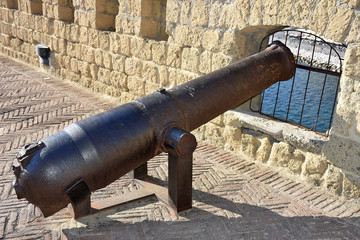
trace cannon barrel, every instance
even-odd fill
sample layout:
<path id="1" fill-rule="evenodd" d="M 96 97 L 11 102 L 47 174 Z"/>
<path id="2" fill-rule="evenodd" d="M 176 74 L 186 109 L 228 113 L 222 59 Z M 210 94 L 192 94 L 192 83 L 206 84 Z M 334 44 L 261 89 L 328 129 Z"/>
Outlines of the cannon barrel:
<path id="1" fill-rule="evenodd" d="M 288 48 L 279 42 L 275 42 L 263 51 L 226 67 L 168 90 L 160 89 L 153 93 L 123 105 L 72 124 L 67 127 L 62 131 L 26 146 L 17 154 L 18 162 L 13 165 L 13 171 L 16 177 L 13 184 L 17 195 L 19 199 L 24 198 L 40 208 L 45 217 L 53 214 L 68 205 L 72 201 L 68 190 L 84 183 L 90 192 L 105 187 L 122 176 L 145 163 L 160 152 L 167 151 L 164 141 L 165 137 L 169 130 L 175 128 L 190 132 L 226 111 L 235 107 L 257 95 L 277 81 L 283 81 L 292 77 L 295 71 L 295 63 L 293 55 Z M 180 152 L 188 149 L 179 149 Z M 76 193 L 81 195 L 81 190 Z"/>

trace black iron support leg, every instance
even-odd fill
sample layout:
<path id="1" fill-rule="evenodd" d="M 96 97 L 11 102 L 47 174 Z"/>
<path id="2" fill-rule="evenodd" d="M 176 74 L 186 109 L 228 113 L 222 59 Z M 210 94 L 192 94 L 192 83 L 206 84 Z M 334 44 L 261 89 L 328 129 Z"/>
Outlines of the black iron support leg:
<path id="1" fill-rule="evenodd" d="M 132 178 L 135 179 L 145 179 L 148 175 L 147 162 L 146 162 L 140 166 L 137 168 L 136 168 L 130 173 Z"/>
<path id="2" fill-rule="evenodd" d="M 192 208 L 192 172 L 193 152 L 195 151 L 197 143 L 195 137 L 190 133 L 178 128 L 171 128 L 165 135 L 165 147 L 168 152 L 168 189 L 169 195 L 173 201 L 177 209 L 177 212 L 180 212 Z"/>

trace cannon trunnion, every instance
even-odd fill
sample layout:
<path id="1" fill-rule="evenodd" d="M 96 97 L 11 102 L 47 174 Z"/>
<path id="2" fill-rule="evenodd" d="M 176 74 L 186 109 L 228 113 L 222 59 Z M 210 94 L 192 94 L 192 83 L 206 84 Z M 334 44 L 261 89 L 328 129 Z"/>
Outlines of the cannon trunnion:
<path id="1" fill-rule="evenodd" d="M 168 90 L 163 89 L 118 107 L 72 124 L 56 134 L 25 146 L 17 155 L 18 163 L 13 165 L 13 171 L 16 177 L 13 184 L 17 195 L 19 199 L 24 198 L 41 209 L 45 217 L 53 214 L 71 203 L 76 217 L 83 216 L 91 212 L 91 205 L 90 196 L 92 192 L 108 185 L 124 175 L 132 171 L 135 178 L 144 178 L 147 174 L 147 161 L 161 152 L 167 152 L 169 156 L 169 176 L 168 193 L 178 212 L 191 208 L 192 194 L 192 155 L 196 147 L 196 139 L 190 132 L 228 110 L 236 107 L 252 97 L 257 95 L 277 81 L 283 81 L 293 77 L 295 70 L 295 64 L 293 55 L 282 43 L 276 42 L 263 51 L 226 67 Z M 153 193 L 147 192 L 139 197 Z"/>

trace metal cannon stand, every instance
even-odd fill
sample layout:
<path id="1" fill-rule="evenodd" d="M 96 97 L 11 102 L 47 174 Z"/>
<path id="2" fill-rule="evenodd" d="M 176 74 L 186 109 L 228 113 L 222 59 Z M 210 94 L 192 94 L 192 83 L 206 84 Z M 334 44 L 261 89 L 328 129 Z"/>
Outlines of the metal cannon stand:
<path id="1" fill-rule="evenodd" d="M 74 218 L 78 218 L 117 206 L 155 196 L 170 207 L 174 208 L 178 212 L 184 211 L 192 208 L 192 175 L 193 153 L 195 151 L 197 144 L 195 137 L 190 133 L 181 129 L 173 127 L 164 134 L 164 146 L 168 153 L 168 188 L 158 185 L 154 179 L 148 175 L 147 162 L 132 171 L 131 175 L 143 188 L 135 191 L 103 199 L 95 202 L 91 202 L 91 194 L 90 190 L 86 195 L 83 191 L 80 195 L 87 196 L 71 202 L 71 206 Z"/>

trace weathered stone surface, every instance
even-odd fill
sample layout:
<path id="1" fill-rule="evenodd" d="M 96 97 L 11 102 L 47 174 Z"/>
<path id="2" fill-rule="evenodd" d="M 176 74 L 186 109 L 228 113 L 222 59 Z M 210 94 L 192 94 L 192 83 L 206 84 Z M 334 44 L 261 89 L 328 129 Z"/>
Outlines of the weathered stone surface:
<path id="1" fill-rule="evenodd" d="M 255 137 L 251 135 L 247 134 L 242 134 L 241 139 L 241 151 L 250 157 L 255 158 L 256 154 L 256 152 L 260 146 L 260 141 Z"/>
<path id="2" fill-rule="evenodd" d="M 171 66 L 169 67 L 180 68 L 181 62 L 182 46 L 177 44 L 169 44 L 168 46 L 167 61 L 167 65 Z"/>
<path id="3" fill-rule="evenodd" d="M 209 27 L 218 27 L 219 25 L 220 14 L 222 7 L 220 4 L 217 4 L 215 3 L 210 5 L 209 18 Z"/>
<path id="4" fill-rule="evenodd" d="M 156 65 L 151 62 L 144 62 L 143 64 L 142 71 L 142 75 L 143 79 L 147 82 L 151 82 L 154 83 L 159 84 L 159 78 L 158 69 Z M 156 85 L 158 86 L 160 85 Z"/>
<path id="5" fill-rule="evenodd" d="M 184 48 L 183 50 L 182 59 L 182 63 L 181 68 L 188 71 L 194 72 L 198 72 L 200 50 L 196 48 Z"/>
<path id="6" fill-rule="evenodd" d="M 182 24 L 189 24 L 191 16 L 191 2 L 188 2 L 182 1 L 181 4 L 180 22 Z"/>
<path id="7" fill-rule="evenodd" d="M 250 12 L 250 24 L 251 26 L 262 25 L 262 2 L 261 0 L 257 0 L 252 3 L 252 4 Z"/>
<path id="8" fill-rule="evenodd" d="M 128 75 L 135 75 L 140 77 L 141 75 L 142 63 L 143 62 L 138 59 L 132 58 L 126 58 L 125 61 L 125 73 Z"/>
<path id="9" fill-rule="evenodd" d="M 348 36 L 347 41 L 349 43 L 355 42 L 359 43 L 360 41 L 360 15 L 357 15 L 351 25 L 350 31 Z"/>
<path id="10" fill-rule="evenodd" d="M 322 175 L 325 171 L 327 167 L 327 160 L 321 156 L 316 154 L 308 153 L 307 152 L 306 156 L 304 174 L 306 175 L 310 175 L 317 174 Z"/>
<path id="11" fill-rule="evenodd" d="M 356 45 L 352 46 L 350 46 L 347 50 L 345 55 L 344 66 L 344 74 L 347 76 L 358 77 L 359 79 L 360 75 L 360 46 Z"/>
<path id="12" fill-rule="evenodd" d="M 358 186 L 353 183 L 345 176 L 343 182 L 343 188 L 342 195 L 343 195 L 348 198 L 357 199 L 360 197 L 360 193 L 359 186 Z M 358 181 L 359 183 L 359 180 Z"/>
<path id="13" fill-rule="evenodd" d="M 311 19 L 309 24 L 309 28 L 318 34 L 322 35 L 326 27 L 330 17 L 333 13 L 334 11 L 336 2 L 335 1 L 321 0 L 315 7 L 314 11 L 311 16 Z"/>
<path id="14" fill-rule="evenodd" d="M 162 65 L 166 64 L 166 52 L 167 44 L 164 42 L 156 42 L 152 44 L 152 57 L 154 62 L 158 64 Z"/>
<path id="15" fill-rule="evenodd" d="M 237 0 L 236 5 L 236 10 L 238 21 L 238 28 L 241 29 L 249 25 L 250 6 L 250 2 L 248 1 Z"/>
<path id="16" fill-rule="evenodd" d="M 342 193 L 343 183 L 343 174 L 340 169 L 337 168 L 333 166 L 329 166 L 324 176 L 325 180 L 325 182 L 324 183 L 326 188 L 332 192 L 339 195 Z"/>
<path id="17" fill-rule="evenodd" d="M 268 161 L 270 154 L 272 145 L 269 138 L 270 137 L 264 136 L 259 139 L 260 143 L 260 147 L 258 149 L 256 153 L 256 160 L 264 163 Z"/>
<path id="18" fill-rule="evenodd" d="M 145 93 L 145 82 L 142 78 L 135 76 L 128 76 L 128 86 L 129 92 L 130 90 L 134 97 L 139 97 L 144 95 Z"/>
<path id="19" fill-rule="evenodd" d="M 204 49 L 211 51 L 214 51 L 219 49 L 220 43 L 220 33 L 222 33 L 218 30 L 206 30 L 204 33 L 202 41 L 202 45 Z"/>
<path id="20" fill-rule="evenodd" d="M 230 127 L 232 126 L 226 126 L 224 129 L 224 133 L 225 143 L 224 147 L 226 150 L 233 151 L 240 151 L 241 149 L 241 145 L 242 133 L 240 128 Z"/>
<path id="21" fill-rule="evenodd" d="M 263 24 L 266 25 L 272 25 L 277 22 L 278 5 L 278 1 L 276 0 L 269 0 L 263 2 L 263 13 L 264 11 L 263 18 Z"/>
<path id="22" fill-rule="evenodd" d="M 302 164 L 304 161 L 304 156 L 299 150 L 295 149 L 289 145 L 290 144 L 283 142 L 279 142 L 281 143 L 274 143 L 271 152 L 269 159 L 271 164 L 278 166 L 289 168 L 290 171 L 294 173 L 298 174 L 301 172 Z"/>
<path id="23" fill-rule="evenodd" d="M 279 8 L 278 6 L 279 12 L 277 18 L 277 23 L 283 25 L 288 25 L 289 23 L 289 19 L 291 15 L 290 15 L 292 7 L 293 7 L 294 1 L 292 0 L 279 0 Z"/>
<path id="24" fill-rule="evenodd" d="M 351 8 L 355 8 L 359 6 L 360 2 L 360 0 L 340 0 L 340 2 L 346 4 Z"/>
<path id="25" fill-rule="evenodd" d="M 180 14 L 180 4 L 174 1 L 170 0 L 168 2 L 167 0 L 166 11 L 166 21 L 169 22 L 175 22 L 175 23 L 179 22 Z"/>
<path id="26" fill-rule="evenodd" d="M 199 60 L 199 71 L 202 73 L 206 74 L 211 72 L 211 68 L 212 64 L 211 62 L 212 58 L 212 52 L 208 51 L 203 51 L 205 52 L 201 53 Z"/>
<path id="27" fill-rule="evenodd" d="M 314 0 L 310 0 L 306 1 L 299 1 L 295 2 L 293 9 L 292 7 L 290 22 L 291 26 L 296 27 L 303 28 L 307 28 L 307 27 L 309 23 L 310 12 L 311 12 L 313 6 Z"/>
<path id="28" fill-rule="evenodd" d="M 233 58 L 227 55 L 221 53 L 217 53 L 212 55 L 212 71 L 214 71 L 221 68 L 226 66 L 230 64 L 233 60 Z"/>
<path id="29" fill-rule="evenodd" d="M 336 7 L 336 12 L 331 18 L 329 24 L 326 31 L 325 32 L 325 36 L 328 38 L 338 42 L 342 42 L 344 38 L 349 25 L 352 19 L 354 12 L 349 9 L 345 8 L 341 6 Z"/>
<path id="30" fill-rule="evenodd" d="M 219 23 L 221 28 L 228 29 L 237 29 L 238 24 L 236 10 L 236 5 L 234 4 L 224 4 L 221 11 Z"/>
<path id="31" fill-rule="evenodd" d="M 206 4 L 199 2 L 194 2 L 193 5 L 192 15 L 192 19 L 191 20 L 193 25 L 200 26 L 206 26 L 208 25 L 209 13 L 208 7 Z"/>

